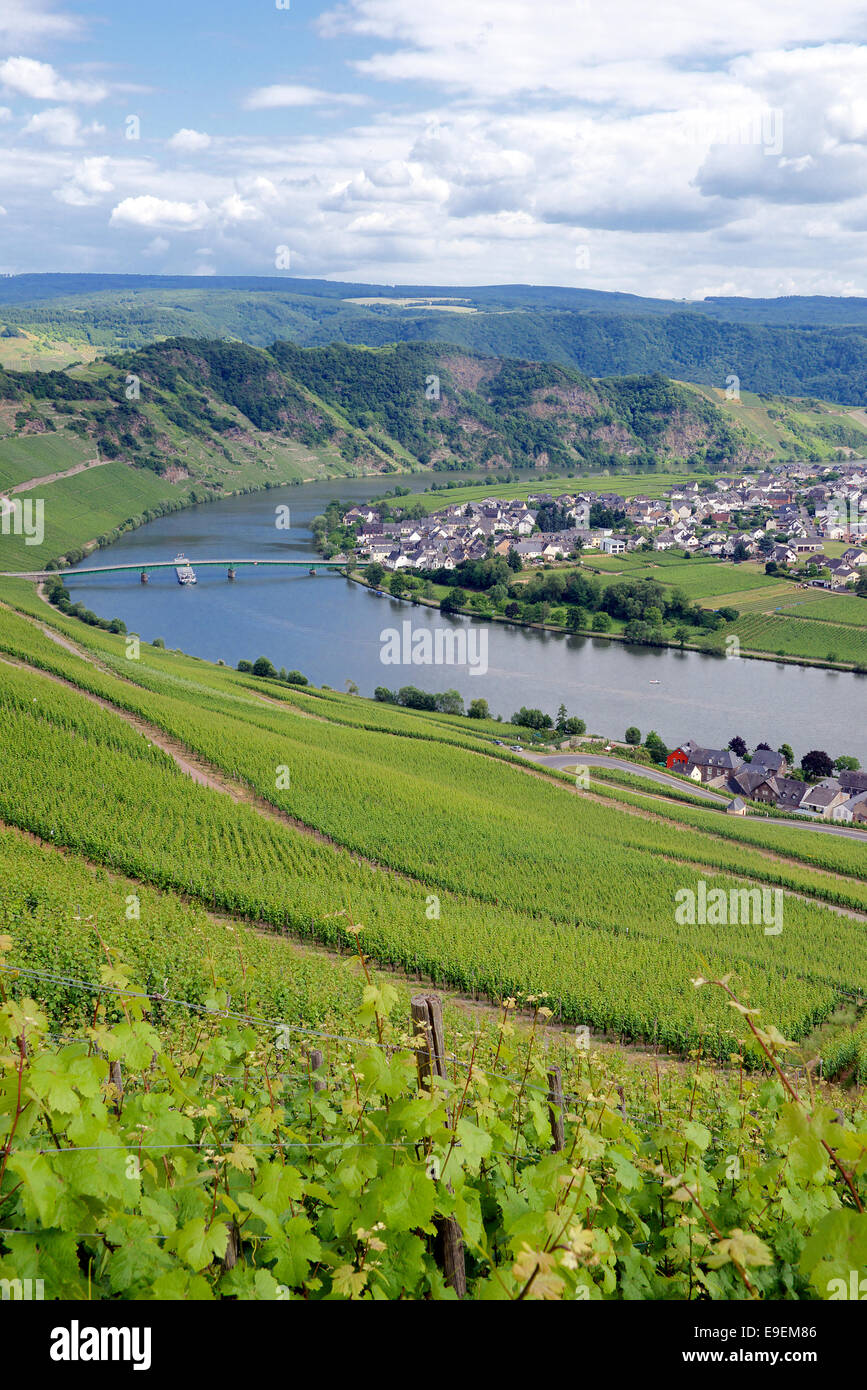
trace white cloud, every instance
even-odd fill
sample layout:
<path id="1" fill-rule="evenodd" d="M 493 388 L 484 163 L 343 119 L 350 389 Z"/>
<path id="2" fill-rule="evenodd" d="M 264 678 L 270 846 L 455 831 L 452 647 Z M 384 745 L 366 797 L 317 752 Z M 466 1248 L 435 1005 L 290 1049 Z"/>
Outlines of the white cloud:
<path id="1" fill-rule="evenodd" d="M 0 33 L 7 42 L 29 40 L 55 39 L 74 35 L 79 30 L 79 21 L 76 17 L 52 11 L 40 0 L 0 0 Z"/>
<path id="2" fill-rule="evenodd" d="M 303 85 L 272 85 L 256 89 L 250 93 L 243 103 L 244 107 L 251 110 L 287 107 L 301 107 L 325 105 L 343 105 L 350 106 L 366 104 L 367 98 L 360 95 L 334 93 Z"/>
<path id="3" fill-rule="evenodd" d="M 0 65 L 0 80 L 7 89 L 34 100 L 92 103 L 103 100 L 108 94 L 108 90 L 104 85 L 91 81 L 68 81 L 62 78 L 50 64 L 26 57 L 7 58 Z"/>
<path id="4" fill-rule="evenodd" d="M 211 143 L 211 137 L 206 133 L 187 128 L 182 128 L 166 141 L 168 148 L 185 153 L 193 153 L 208 148 Z"/>
<path id="5" fill-rule="evenodd" d="M 105 172 L 110 160 L 105 155 L 83 159 L 75 167 L 68 180 L 54 193 L 58 200 L 70 206 L 80 207 L 89 206 L 100 201 L 101 195 L 113 191 L 114 185 Z"/>
<path id="6" fill-rule="evenodd" d="M 262 214 L 253 204 L 245 200 L 235 192 L 223 200 L 219 206 L 219 212 L 222 218 L 229 222 L 244 222 L 259 219 Z"/>
<path id="7" fill-rule="evenodd" d="M 104 127 L 95 122 L 87 126 L 82 125 L 77 113 L 66 107 L 55 107 L 46 109 L 33 115 L 22 128 L 22 134 L 39 134 L 52 145 L 65 146 L 78 146 L 84 143 L 84 136 L 104 133 Z"/>
<path id="8" fill-rule="evenodd" d="M 196 229 L 202 226 L 208 214 L 207 205 L 201 201 L 194 203 L 168 200 L 150 195 L 124 198 L 111 212 L 110 223 L 114 226 L 151 227 L 173 227 L 181 229 Z"/>

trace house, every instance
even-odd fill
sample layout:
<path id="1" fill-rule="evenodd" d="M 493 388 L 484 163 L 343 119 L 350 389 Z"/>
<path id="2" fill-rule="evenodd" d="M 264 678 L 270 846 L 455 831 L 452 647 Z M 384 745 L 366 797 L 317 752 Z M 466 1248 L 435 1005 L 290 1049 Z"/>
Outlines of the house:
<path id="1" fill-rule="evenodd" d="M 725 809 L 727 814 L 743 816 L 747 810 L 745 801 L 739 796 L 735 796 L 728 804 Z"/>
<path id="2" fill-rule="evenodd" d="M 619 555 L 625 553 L 626 549 L 626 543 L 623 539 L 613 536 L 603 537 L 601 544 L 601 548 L 604 553 L 608 555 Z"/>
<path id="3" fill-rule="evenodd" d="M 768 772 L 775 774 L 780 773 L 784 774 L 787 770 L 787 762 L 781 753 L 767 749 L 757 749 L 752 756 L 750 766 L 754 768 L 759 767 Z"/>
<path id="4" fill-rule="evenodd" d="M 803 811 L 807 811 L 826 819 L 831 818 L 835 807 L 839 806 L 848 799 L 845 793 L 837 782 L 828 780 L 807 789 L 803 797 L 799 809 Z"/>
<path id="5" fill-rule="evenodd" d="M 666 761 L 667 768 L 678 772 L 685 772 L 687 767 L 692 761 L 692 754 L 699 746 L 692 740 L 687 740 L 668 754 Z"/>
<path id="6" fill-rule="evenodd" d="M 799 779 L 782 776 L 776 776 L 775 780 L 777 788 L 777 805 L 779 809 L 799 810 L 800 806 L 807 788 L 807 784 Z"/>
<path id="7" fill-rule="evenodd" d="M 746 763 L 741 769 L 733 774 L 728 783 L 730 789 L 743 795 L 750 800 L 763 802 L 767 804 L 776 804 L 777 798 L 777 788 L 774 777 L 760 770 L 752 771 Z"/>
<path id="8" fill-rule="evenodd" d="M 721 778 L 726 779 L 735 771 L 740 768 L 742 760 L 730 750 L 695 748 L 692 753 L 691 760 L 700 770 L 703 783 L 708 783 Z"/>

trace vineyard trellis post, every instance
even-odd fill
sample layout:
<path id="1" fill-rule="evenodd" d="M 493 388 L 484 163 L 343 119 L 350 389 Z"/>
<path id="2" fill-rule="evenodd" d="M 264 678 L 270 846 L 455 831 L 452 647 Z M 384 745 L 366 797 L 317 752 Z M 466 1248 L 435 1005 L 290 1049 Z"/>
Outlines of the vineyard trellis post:
<path id="1" fill-rule="evenodd" d="M 445 1078 L 446 1074 L 442 1002 L 438 995 L 423 993 L 411 997 L 411 1023 L 413 1034 L 417 1039 L 416 1058 L 419 1088 L 431 1090 L 433 1074 Z M 463 1242 L 461 1229 L 455 1216 L 433 1218 L 436 1226 L 435 1257 L 443 1270 L 446 1283 L 453 1288 L 460 1299 L 466 1296 L 467 1288 Z"/>
<path id="2" fill-rule="evenodd" d="M 560 1152 L 564 1147 L 565 1141 L 564 1118 L 564 1099 L 562 1083 L 562 1073 L 559 1065 L 554 1065 L 547 1072 L 549 1090 L 547 1096 L 552 1136 L 552 1152 Z"/>
<path id="3" fill-rule="evenodd" d="M 121 1064 L 119 1060 L 115 1059 L 110 1062 L 109 1067 L 109 1082 L 116 1092 L 112 1108 L 115 1115 L 119 1117 L 121 1112 L 123 1097 L 123 1084 Z"/>
<path id="4" fill-rule="evenodd" d="M 319 1049 L 311 1049 L 308 1053 L 308 1059 L 309 1069 L 313 1083 L 313 1090 L 317 1093 L 326 1089 L 327 1083 L 324 1077 L 315 1075 L 323 1068 L 324 1060 L 323 1052 Z"/>

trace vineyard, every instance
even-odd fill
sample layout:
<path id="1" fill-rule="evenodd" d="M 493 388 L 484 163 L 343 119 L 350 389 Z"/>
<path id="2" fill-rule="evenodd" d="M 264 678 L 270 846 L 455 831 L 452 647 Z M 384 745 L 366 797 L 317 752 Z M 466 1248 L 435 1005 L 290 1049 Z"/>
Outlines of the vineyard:
<path id="1" fill-rule="evenodd" d="M 351 1037 L 292 1027 L 260 1015 L 248 994 L 240 1008 L 217 979 L 202 1002 L 176 1001 L 180 1017 L 172 1029 L 159 1020 L 163 1000 L 134 977 L 124 957 L 102 943 L 104 962 L 89 981 L 94 1010 L 77 1037 L 57 1037 L 28 989 L 41 990 L 46 975 L 18 973 L 14 940 L 0 935 L 0 1207 L 0 1279 L 40 1279 L 48 1299 L 242 1299 L 718 1300 L 829 1299 L 865 1240 L 867 1116 L 859 1106 L 833 1107 L 792 1081 L 783 1066 L 787 1045 L 775 1028 L 745 1011 L 726 981 L 693 980 L 696 993 L 718 992 L 736 1007 L 766 1060 L 769 1076 L 730 1078 L 697 1061 L 686 1075 L 649 1069 L 626 1078 L 616 1063 L 583 1048 L 551 1049 L 548 1009 L 536 999 L 530 1032 L 516 1032 L 506 1000 L 496 1029 L 455 1037 L 444 1031 L 435 996 L 414 997 L 411 1018 L 396 1016 L 397 992 L 373 978 L 359 948 L 366 983 Z"/>
<path id="2" fill-rule="evenodd" d="M 861 844 L 773 824 L 736 822 L 714 809 L 652 794 L 639 777 L 595 778 L 586 793 L 569 774 L 529 771 L 492 741 L 504 726 L 414 712 L 309 687 L 289 689 L 196 660 L 76 623 L 47 608 L 23 585 L 5 584 L 0 609 L 0 697 L 5 737 L 0 799 L 0 1279 L 42 1278 L 48 1298 L 155 1299 L 827 1299 L 863 1239 L 867 1122 L 857 1082 L 867 1081 L 867 901 Z M 742 920 L 721 927 L 677 920 L 676 895 L 706 886 L 781 894 L 783 931 Z M 410 996 L 431 983 L 445 993 L 442 1045 L 432 996 Z M 431 1031 L 417 1035 L 420 1008 L 431 1010 Z"/>
<path id="3" fill-rule="evenodd" d="M 698 998 L 687 984 L 690 970 L 734 968 L 751 1002 L 772 1012 L 793 1039 L 806 1039 L 864 986 L 867 964 L 862 922 L 824 904 L 867 909 L 859 845 L 774 826 L 736 824 L 716 813 L 605 788 L 636 809 L 576 794 L 570 782 L 520 774 L 485 738 L 399 710 L 325 692 L 283 693 L 221 668 L 143 646 L 137 662 L 124 657 L 124 638 L 84 628 L 100 666 L 84 660 L 8 609 L 0 609 L 0 691 L 8 734 L 0 819 L 125 875 L 295 938 L 346 948 L 345 912 L 364 922 L 367 949 L 378 962 L 493 998 L 547 991 L 564 1021 L 685 1051 L 701 1039 L 706 1050 L 726 1058 L 735 1043 L 730 1014 L 721 1001 Z M 749 883 L 785 889 L 785 930 L 777 937 L 747 923 L 720 928 L 678 925 L 673 910 L 676 893 L 710 875 L 727 890 Z M 197 785 L 147 733 L 152 728 L 212 770 L 217 785 Z M 81 626 L 61 620 L 78 641 Z"/>

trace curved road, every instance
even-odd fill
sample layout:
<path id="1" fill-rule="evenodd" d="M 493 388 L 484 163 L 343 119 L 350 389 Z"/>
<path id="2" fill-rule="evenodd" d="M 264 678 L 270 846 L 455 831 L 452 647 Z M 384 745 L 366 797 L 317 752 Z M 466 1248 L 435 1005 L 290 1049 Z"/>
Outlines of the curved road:
<path id="1" fill-rule="evenodd" d="M 722 809 L 728 803 L 726 794 L 715 793 L 697 784 L 687 785 L 684 780 L 657 769 L 609 756 L 579 753 L 548 755 L 528 751 L 523 755 L 537 764 L 558 769 L 571 768 L 577 765 L 608 767 L 632 773 L 669 788 L 673 787 L 705 800 Z M 790 819 L 748 814 L 741 819 L 769 825 L 788 826 L 853 839 L 867 845 L 867 834 L 844 825 L 806 818 Z"/>

